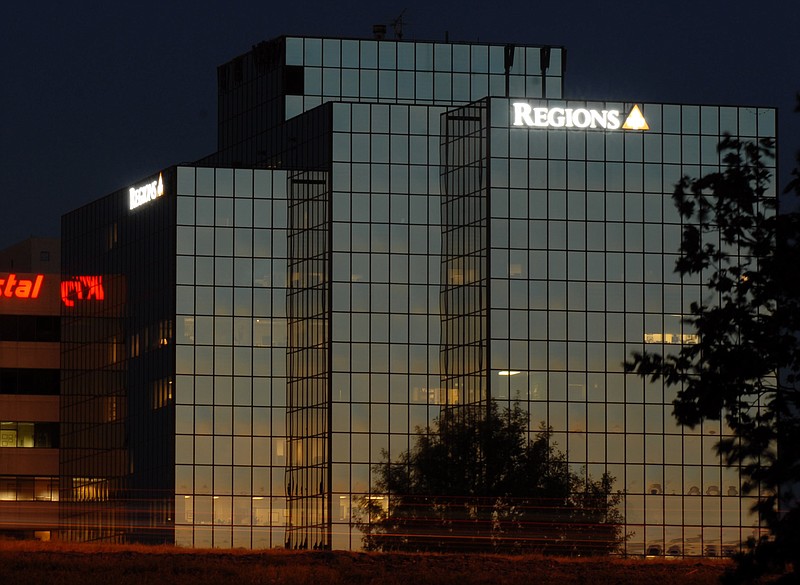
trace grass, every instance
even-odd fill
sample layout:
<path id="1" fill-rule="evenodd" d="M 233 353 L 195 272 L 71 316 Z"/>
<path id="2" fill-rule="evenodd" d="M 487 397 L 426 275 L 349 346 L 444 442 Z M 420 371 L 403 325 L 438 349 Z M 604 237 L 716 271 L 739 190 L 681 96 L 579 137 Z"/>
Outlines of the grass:
<path id="1" fill-rule="evenodd" d="M 687 560 L 599 558 L 561 558 L 537 556 L 394 554 L 347 552 L 216 550 L 183 549 L 172 547 L 122 546 L 0 541 L 0 584 L 26 585 L 30 584 L 133 585 L 166 585 L 173 584 L 202 585 L 218 583 L 288 585 L 328 584 L 333 585 L 515 585 L 528 583 L 542 585 L 600 584 L 605 585 L 668 585 L 715 584 L 730 564 L 727 560 L 695 559 Z"/>

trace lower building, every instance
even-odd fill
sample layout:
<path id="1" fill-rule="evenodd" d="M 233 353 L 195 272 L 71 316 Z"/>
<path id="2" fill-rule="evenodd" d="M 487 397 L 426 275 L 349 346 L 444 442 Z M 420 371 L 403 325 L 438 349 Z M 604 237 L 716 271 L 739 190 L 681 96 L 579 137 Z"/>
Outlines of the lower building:
<path id="1" fill-rule="evenodd" d="M 62 304 L 59 267 L 59 241 L 55 239 L 32 238 L 0 252 L 0 537 L 49 540 L 58 528 L 59 467 L 60 308 Z"/>

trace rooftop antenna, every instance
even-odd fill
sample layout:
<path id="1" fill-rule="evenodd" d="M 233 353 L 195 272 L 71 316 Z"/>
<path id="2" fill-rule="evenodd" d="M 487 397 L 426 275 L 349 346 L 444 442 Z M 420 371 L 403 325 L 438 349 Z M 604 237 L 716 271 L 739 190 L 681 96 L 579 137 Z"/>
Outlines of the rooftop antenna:
<path id="1" fill-rule="evenodd" d="M 403 40 L 403 27 L 405 23 L 404 20 L 404 15 L 407 9 L 408 8 L 404 8 L 400 14 L 400 15 L 391 21 L 391 25 L 393 29 L 394 33 L 395 39 L 399 40 Z"/>

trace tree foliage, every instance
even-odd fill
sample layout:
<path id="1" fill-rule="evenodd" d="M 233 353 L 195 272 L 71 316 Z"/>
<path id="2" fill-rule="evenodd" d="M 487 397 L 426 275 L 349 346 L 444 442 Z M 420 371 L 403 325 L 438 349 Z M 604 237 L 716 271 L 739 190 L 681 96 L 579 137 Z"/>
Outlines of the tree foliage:
<path id="1" fill-rule="evenodd" d="M 376 492 L 361 501 L 363 516 L 358 524 L 364 534 L 363 543 L 367 550 L 400 551 L 462 551 L 473 550 L 503 552 L 545 551 L 566 554 L 600 554 L 615 551 L 622 541 L 621 515 L 617 509 L 621 496 L 613 490 L 613 478 L 607 475 L 595 480 L 572 472 L 564 455 L 553 446 L 549 430 L 543 429 L 532 440 L 528 438 L 528 415 L 518 406 L 501 411 L 494 402 L 489 406 L 466 406 L 444 410 L 431 428 L 417 430 L 414 447 L 392 462 L 384 452 L 384 461 L 374 468 Z"/>
<path id="2" fill-rule="evenodd" d="M 676 272 L 686 279 L 698 279 L 703 285 L 702 298 L 692 303 L 685 324 L 696 330 L 697 343 L 684 345 L 672 356 L 646 352 L 635 354 L 626 369 L 678 389 L 673 411 L 678 422 L 693 427 L 705 420 L 723 420 L 732 432 L 720 440 L 716 449 L 728 465 L 740 467 L 744 480 L 742 493 L 758 495 L 757 509 L 770 534 L 752 542 L 752 552 L 739 560 L 739 577 L 752 575 L 766 568 L 766 562 L 800 566 L 800 538 L 797 485 L 800 478 L 800 436 L 797 374 L 800 370 L 800 303 L 799 254 L 800 220 L 797 213 L 777 213 L 778 202 L 772 187 L 773 141 L 743 142 L 727 136 L 718 145 L 723 158 L 723 170 L 695 179 L 683 178 L 676 187 L 673 198 L 684 224 Z"/>

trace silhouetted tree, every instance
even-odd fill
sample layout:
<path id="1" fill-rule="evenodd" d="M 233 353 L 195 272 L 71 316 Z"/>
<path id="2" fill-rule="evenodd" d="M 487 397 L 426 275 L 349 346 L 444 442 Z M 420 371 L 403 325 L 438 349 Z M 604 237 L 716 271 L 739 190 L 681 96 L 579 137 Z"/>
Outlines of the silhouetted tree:
<path id="1" fill-rule="evenodd" d="M 513 552 L 543 551 L 564 554 L 605 554 L 615 551 L 622 542 L 622 517 L 617 508 L 622 495 L 613 491 L 613 478 L 606 474 L 598 480 L 572 473 L 565 456 L 554 447 L 548 430 L 542 429 L 533 440 L 528 438 L 528 415 L 517 405 L 501 412 L 494 402 L 489 406 L 463 406 L 444 410 L 431 428 L 417 430 L 414 447 L 392 462 L 384 452 L 385 461 L 374 467 L 376 492 L 362 499 L 363 518 L 358 524 L 364 534 L 363 543 L 367 550 L 400 551 L 478 551 Z"/>
<path id="2" fill-rule="evenodd" d="M 746 580 L 774 566 L 800 568 L 800 521 L 798 505 L 800 430 L 798 380 L 800 369 L 800 247 L 800 216 L 796 213 L 778 213 L 769 163 L 775 158 L 773 141 L 745 142 L 726 136 L 718 146 L 723 158 L 723 170 L 697 179 L 682 178 L 672 195 L 684 224 L 676 272 L 685 277 L 699 276 L 704 285 L 702 301 L 692 303 L 686 323 L 696 331 L 698 343 L 683 345 L 676 354 L 636 353 L 626 368 L 652 380 L 663 379 L 666 385 L 678 388 L 673 414 L 680 423 L 693 427 L 707 419 L 724 420 L 732 432 L 715 446 L 728 465 L 740 467 L 744 479 L 742 493 L 758 495 L 757 511 L 770 534 L 751 541 L 749 553 L 740 555 L 733 581 Z M 788 191 L 798 189 L 797 170 Z"/>

